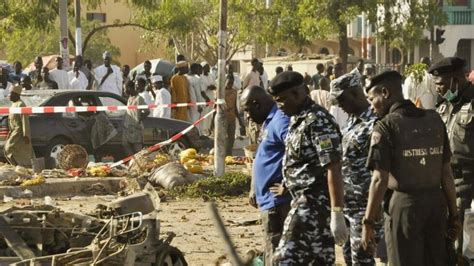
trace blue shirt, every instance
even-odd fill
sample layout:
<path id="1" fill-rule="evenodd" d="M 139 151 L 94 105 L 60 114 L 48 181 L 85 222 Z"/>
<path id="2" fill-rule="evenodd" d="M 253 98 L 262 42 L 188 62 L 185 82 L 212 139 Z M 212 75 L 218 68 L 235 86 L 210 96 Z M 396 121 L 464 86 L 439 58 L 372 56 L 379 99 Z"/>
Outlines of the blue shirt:
<path id="1" fill-rule="evenodd" d="M 253 174 L 256 198 L 260 210 L 266 210 L 291 200 L 289 196 L 275 198 L 273 194 L 269 191 L 269 187 L 276 183 L 282 183 L 282 163 L 285 150 L 285 138 L 287 134 L 290 120 L 275 104 L 262 126 L 261 143 L 259 144 L 253 164 Z"/>

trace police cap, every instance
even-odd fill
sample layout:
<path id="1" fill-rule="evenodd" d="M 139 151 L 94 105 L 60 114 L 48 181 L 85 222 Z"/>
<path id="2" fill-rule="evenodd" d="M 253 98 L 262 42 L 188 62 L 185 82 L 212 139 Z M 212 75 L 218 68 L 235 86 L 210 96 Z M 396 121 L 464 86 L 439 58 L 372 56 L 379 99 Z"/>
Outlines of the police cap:
<path id="1" fill-rule="evenodd" d="M 397 71 L 393 70 L 389 70 L 384 72 L 383 72 L 374 76 L 366 87 L 367 92 L 375 86 L 380 85 L 401 85 L 402 80 L 403 78 L 401 74 Z"/>
<path id="2" fill-rule="evenodd" d="M 268 90 L 269 94 L 274 95 L 274 96 L 288 89 L 299 86 L 304 84 L 304 80 L 303 76 L 299 73 L 294 71 L 285 71 L 275 76 L 270 82 Z"/>
<path id="3" fill-rule="evenodd" d="M 350 89 L 356 88 L 360 88 L 361 84 L 360 75 L 359 75 L 355 73 L 349 73 L 343 75 L 332 81 L 331 80 L 330 87 L 330 96 L 331 100 L 334 100 L 341 96 L 344 91 Z"/>
<path id="4" fill-rule="evenodd" d="M 433 75 L 435 76 L 439 76 L 445 74 L 459 71 L 464 69 L 465 64 L 464 60 L 458 57 L 447 57 L 434 64 L 429 68 L 428 72 Z"/>

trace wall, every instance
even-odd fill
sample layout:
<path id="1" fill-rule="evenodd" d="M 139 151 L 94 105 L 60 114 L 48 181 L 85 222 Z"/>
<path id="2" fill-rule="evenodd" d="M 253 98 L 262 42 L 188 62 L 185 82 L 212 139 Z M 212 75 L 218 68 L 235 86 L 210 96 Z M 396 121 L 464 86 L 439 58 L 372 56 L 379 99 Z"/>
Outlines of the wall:
<path id="1" fill-rule="evenodd" d="M 443 43 L 439 45 L 439 50 L 443 57 L 455 56 L 457 51 L 459 40 L 464 39 L 474 39 L 474 25 L 448 25 L 444 27 L 445 31 L 443 37 L 446 39 Z M 474 54 L 474 46 L 471 46 L 471 54 Z M 463 55 L 458 55 L 461 57 Z M 473 65 L 471 62 L 471 67 Z"/>
<path id="2" fill-rule="evenodd" d="M 152 51 L 148 52 L 140 52 L 139 50 L 143 41 L 140 39 L 140 35 L 144 31 L 136 27 L 123 27 L 121 28 L 112 28 L 108 29 L 108 35 L 111 43 L 120 49 L 121 55 L 118 59 L 121 65 L 128 64 L 133 68 L 136 65 L 148 59 L 161 58 L 166 56 L 164 43 Z M 129 21 L 134 15 L 129 7 L 125 4 L 121 2 L 108 1 L 95 10 L 83 10 L 82 15 L 84 20 L 86 17 L 86 13 L 91 12 L 106 13 L 106 23 L 110 24 L 117 20 L 124 22 Z M 84 32 L 83 37 L 84 39 Z"/>

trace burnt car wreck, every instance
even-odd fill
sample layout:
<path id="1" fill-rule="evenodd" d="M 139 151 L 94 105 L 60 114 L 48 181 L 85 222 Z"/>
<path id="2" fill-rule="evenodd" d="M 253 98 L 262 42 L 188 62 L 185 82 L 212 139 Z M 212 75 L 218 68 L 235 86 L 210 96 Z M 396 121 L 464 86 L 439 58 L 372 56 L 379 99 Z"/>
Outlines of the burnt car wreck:
<path id="1" fill-rule="evenodd" d="M 49 206 L 30 206 L 22 208 L 14 207 L 0 213 L 0 265 L 165 265 L 187 265 L 183 255 L 177 248 L 172 247 L 170 243 L 174 237 L 173 233 L 168 234 L 164 239 L 160 239 L 160 223 L 158 217 L 158 211 L 160 199 L 154 189 L 147 186 L 144 192 L 139 192 L 116 200 L 107 205 L 99 205 L 93 214 L 87 215 L 63 211 L 57 208 Z"/>

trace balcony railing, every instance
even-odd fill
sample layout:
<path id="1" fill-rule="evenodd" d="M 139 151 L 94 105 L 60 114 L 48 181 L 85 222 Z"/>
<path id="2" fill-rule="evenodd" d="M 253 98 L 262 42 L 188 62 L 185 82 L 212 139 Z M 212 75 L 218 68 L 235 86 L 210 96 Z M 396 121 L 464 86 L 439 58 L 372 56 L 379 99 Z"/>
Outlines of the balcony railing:
<path id="1" fill-rule="evenodd" d="M 474 8 L 471 8 L 467 6 L 462 7 L 458 6 L 444 6 L 443 9 L 446 13 L 448 17 L 448 24 L 451 25 L 469 25 L 474 24 Z"/>

